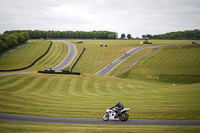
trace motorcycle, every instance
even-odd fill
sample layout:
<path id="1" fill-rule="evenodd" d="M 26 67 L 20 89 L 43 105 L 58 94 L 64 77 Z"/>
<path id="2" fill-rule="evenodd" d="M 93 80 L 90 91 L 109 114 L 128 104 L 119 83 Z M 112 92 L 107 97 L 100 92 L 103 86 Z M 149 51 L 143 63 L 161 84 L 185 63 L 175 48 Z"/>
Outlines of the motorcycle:
<path id="1" fill-rule="evenodd" d="M 129 117 L 129 114 L 125 113 L 131 110 L 129 108 L 125 108 L 122 110 L 121 111 L 118 115 L 117 117 L 116 114 L 116 109 L 115 108 L 111 109 L 113 108 L 107 108 L 106 113 L 107 114 L 104 114 L 102 119 L 104 120 L 102 121 L 114 120 L 118 120 L 118 119 L 122 121 L 127 121 Z"/>

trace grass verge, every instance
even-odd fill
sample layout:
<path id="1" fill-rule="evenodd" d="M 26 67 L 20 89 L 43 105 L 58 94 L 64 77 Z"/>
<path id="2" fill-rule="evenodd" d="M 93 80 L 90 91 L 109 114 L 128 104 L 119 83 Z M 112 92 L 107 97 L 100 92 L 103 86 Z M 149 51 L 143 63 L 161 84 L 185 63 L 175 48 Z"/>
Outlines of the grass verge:
<path id="1" fill-rule="evenodd" d="M 41 133 L 62 133 L 66 132 L 71 133 L 71 132 L 86 133 L 84 132 L 91 133 L 95 133 L 115 132 L 123 133 L 121 132 L 130 133 L 142 133 L 146 132 L 151 133 L 169 133 L 173 132 L 178 133 L 199 133 L 200 131 L 200 127 L 194 126 L 195 127 L 191 127 L 185 126 L 187 127 L 177 126 L 172 126 L 168 127 L 164 126 L 120 126 L 115 126 L 105 125 L 107 126 L 99 125 L 89 125 L 61 124 L 52 124 L 32 123 L 12 122 L 0 122 L 0 127 L 1 133 L 36 133 L 34 132 Z"/>

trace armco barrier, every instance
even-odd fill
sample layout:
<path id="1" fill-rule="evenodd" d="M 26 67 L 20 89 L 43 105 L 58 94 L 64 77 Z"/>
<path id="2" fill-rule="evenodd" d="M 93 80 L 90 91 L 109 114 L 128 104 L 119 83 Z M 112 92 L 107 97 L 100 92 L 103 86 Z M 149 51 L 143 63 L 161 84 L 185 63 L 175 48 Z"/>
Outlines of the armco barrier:
<path id="1" fill-rule="evenodd" d="M 38 71 L 38 73 L 52 74 L 67 74 L 76 75 L 80 75 L 80 73 L 79 72 L 75 72 L 63 71 L 58 72 L 54 71 Z"/>
<path id="2" fill-rule="evenodd" d="M 82 55 L 85 50 L 85 48 L 83 48 L 83 49 L 79 56 L 73 64 L 70 69 L 70 72 L 72 72 L 72 70 Z"/>
<path id="3" fill-rule="evenodd" d="M 52 45 L 52 41 L 49 42 L 51 42 L 48 49 L 47 50 L 44 54 L 37 59 L 31 64 L 28 66 L 21 68 L 17 69 L 5 70 L 0 70 L 0 72 L 6 72 L 13 71 L 17 71 L 24 70 L 31 67 L 38 61 L 48 53 Z"/>

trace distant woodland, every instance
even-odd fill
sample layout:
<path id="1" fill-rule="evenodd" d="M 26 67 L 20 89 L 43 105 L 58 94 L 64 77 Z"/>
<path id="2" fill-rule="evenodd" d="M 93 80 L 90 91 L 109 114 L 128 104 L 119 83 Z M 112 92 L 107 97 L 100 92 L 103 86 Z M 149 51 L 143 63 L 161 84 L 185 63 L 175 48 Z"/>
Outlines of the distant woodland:
<path id="1" fill-rule="evenodd" d="M 11 48 L 26 42 L 29 39 L 42 39 L 40 38 L 47 39 L 86 39 L 115 39 L 117 38 L 117 34 L 116 32 L 104 31 L 93 31 L 89 32 L 83 31 L 47 31 L 33 30 L 35 31 L 29 30 L 14 30 L 12 31 L 6 31 L 1 35 L 0 36 L 0 52 L 6 49 Z"/>
<path id="2" fill-rule="evenodd" d="M 95 39 L 93 38 L 100 39 L 115 39 L 117 38 L 117 34 L 116 32 L 104 31 L 88 31 L 90 32 L 82 31 L 47 31 L 33 30 L 35 31 L 30 30 L 26 30 L 20 31 L 21 30 L 16 30 L 14 31 L 6 31 L 3 33 L 11 34 L 16 32 L 18 33 L 25 32 L 29 33 L 30 39 L 38 39 L 45 38 L 43 39 L 54 38 L 63 38 L 70 39 L 68 38 L 73 39 Z"/>
<path id="3" fill-rule="evenodd" d="M 148 37 L 146 38 L 153 39 L 168 39 L 181 40 L 185 40 L 183 39 L 188 40 L 200 40 L 200 30 L 198 29 L 193 29 L 195 30 L 190 30 L 182 31 L 172 32 L 164 34 L 154 35 L 146 34 L 148 35 L 142 35 L 143 38 Z"/>

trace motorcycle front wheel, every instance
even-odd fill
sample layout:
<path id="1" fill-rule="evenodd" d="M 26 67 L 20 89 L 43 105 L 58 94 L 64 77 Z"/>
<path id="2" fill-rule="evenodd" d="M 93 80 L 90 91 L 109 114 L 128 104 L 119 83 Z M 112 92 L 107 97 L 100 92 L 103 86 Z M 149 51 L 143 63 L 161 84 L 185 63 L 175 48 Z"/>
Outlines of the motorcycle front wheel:
<path id="1" fill-rule="evenodd" d="M 129 117 L 129 114 L 125 113 L 124 114 L 123 113 L 121 117 L 118 118 L 122 121 L 127 121 Z"/>
<path id="2" fill-rule="evenodd" d="M 104 114 L 102 119 L 104 120 L 102 121 L 108 121 L 109 119 L 109 114 L 105 113 L 107 114 Z"/>

